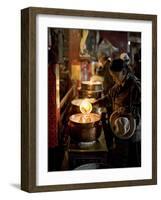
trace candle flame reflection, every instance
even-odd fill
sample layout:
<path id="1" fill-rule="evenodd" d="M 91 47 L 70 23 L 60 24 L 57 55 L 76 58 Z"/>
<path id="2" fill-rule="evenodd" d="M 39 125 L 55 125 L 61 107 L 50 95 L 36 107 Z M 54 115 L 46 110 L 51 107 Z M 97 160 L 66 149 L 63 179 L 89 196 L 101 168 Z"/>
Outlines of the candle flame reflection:
<path id="1" fill-rule="evenodd" d="M 86 114 L 84 115 L 89 115 L 87 114 L 91 113 L 92 109 L 92 105 L 89 101 L 85 99 L 85 101 L 84 99 L 80 105 L 80 109 L 81 113 Z"/>

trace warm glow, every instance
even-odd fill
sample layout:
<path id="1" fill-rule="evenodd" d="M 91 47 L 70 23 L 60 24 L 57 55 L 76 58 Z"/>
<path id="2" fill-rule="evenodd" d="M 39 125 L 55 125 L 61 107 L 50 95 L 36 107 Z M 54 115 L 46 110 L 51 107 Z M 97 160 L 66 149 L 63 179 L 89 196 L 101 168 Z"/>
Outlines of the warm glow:
<path id="1" fill-rule="evenodd" d="M 92 104 L 87 100 L 83 100 L 81 104 L 80 105 L 80 109 L 81 113 L 85 114 L 89 114 L 92 110 Z"/>

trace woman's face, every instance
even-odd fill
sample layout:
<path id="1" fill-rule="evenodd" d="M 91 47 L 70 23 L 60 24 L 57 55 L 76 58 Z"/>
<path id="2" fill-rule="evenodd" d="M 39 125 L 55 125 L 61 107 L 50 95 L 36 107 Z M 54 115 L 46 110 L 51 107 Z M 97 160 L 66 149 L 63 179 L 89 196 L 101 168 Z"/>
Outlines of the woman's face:
<path id="1" fill-rule="evenodd" d="M 112 77 L 114 82 L 118 84 L 119 85 L 121 85 L 126 75 L 124 71 L 123 70 L 119 72 L 114 72 L 110 70 L 110 74 Z"/>

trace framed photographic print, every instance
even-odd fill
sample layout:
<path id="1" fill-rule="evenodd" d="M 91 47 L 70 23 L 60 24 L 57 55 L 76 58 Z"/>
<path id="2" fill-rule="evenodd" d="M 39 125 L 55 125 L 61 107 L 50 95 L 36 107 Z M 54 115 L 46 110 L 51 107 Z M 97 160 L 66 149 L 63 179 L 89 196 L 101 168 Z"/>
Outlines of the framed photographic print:
<path id="1" fill-rule="evenodd" d="M 146 185 L 152 185 L 157 184 L 157 16 L 153 15 L 72 10 L 45 8 L 35 8 L 31 7 L 21 10 L 21 117 L 21 188 L 26 191 L 33 192 L 98 188 Z"/>

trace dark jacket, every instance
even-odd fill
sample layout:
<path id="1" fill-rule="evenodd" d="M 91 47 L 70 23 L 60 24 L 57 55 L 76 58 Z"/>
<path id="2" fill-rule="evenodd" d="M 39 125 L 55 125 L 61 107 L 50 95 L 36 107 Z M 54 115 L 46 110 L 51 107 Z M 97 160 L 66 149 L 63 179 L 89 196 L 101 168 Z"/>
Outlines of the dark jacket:
<path id="1" fill-rule="evenodd" d="M 118 86 L 120 85 L 116 84 L 109 90 L 109 99 L 111 100 L 112 106 L 112 111 L 116 111 L 117 110 L 121 107 L 124 107 L 127 113 L 132 113 L 133 116 L 136 120 L 138 125 L 140 121 L 141 111 L 141 87 L 140 80 L 135 76 L 131 73 L 129 72 L 126 77 L 126 78 L 125 82 L 123 86 Z"/>
<path id="2" fill-rule="evenodd" d="M 136 123 L 137 127 L 136 126 L 135 134 L 130 138 L 131 142 L 136 142 L 141 140 L 141 85 L 140 81 L 136 76 L 129 72 L 127 75 L 126 80 L 123 86 L 120 86 L 116 84 L 110 89 L 108 97 L 111 101 L 112 108 L 112 112 L 117 111 L 118 111 L 120 107 L 126 108 L 125 109 L 125 113 L 132 113 L 133 117 L 136 119 Z"/>
<path id="3" fill-rule="evenodd" d="M 133 117 L 136 119 L 136 123 L 137 127 L 133 138 L 132 139 L 135 143 L 135 141 L 139 141 L 141 138 L 141 92 L 141 84 L 139 79 L 130 72 L 127 73 L 126 79 L 123 86 L 119 86 L 118 84 L 115 84 L 103 98 L 97 100 L 96 104 L 98 103 L 103 106 L 106 106 L 108 114 L 109 117 L 114 111 L 119 111 L 120 107 L 122 107 L 124 108 L 126 113 L 132 113 Z"/>

